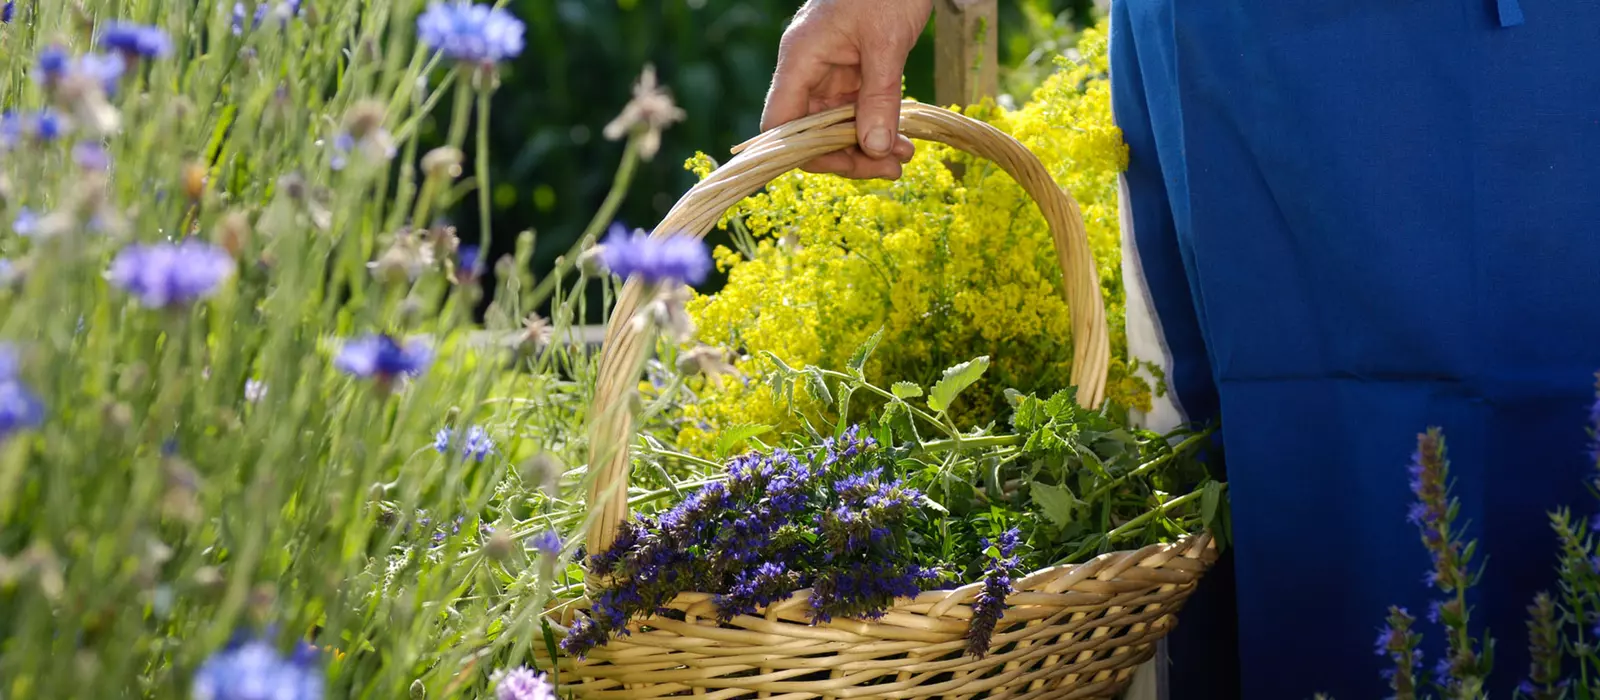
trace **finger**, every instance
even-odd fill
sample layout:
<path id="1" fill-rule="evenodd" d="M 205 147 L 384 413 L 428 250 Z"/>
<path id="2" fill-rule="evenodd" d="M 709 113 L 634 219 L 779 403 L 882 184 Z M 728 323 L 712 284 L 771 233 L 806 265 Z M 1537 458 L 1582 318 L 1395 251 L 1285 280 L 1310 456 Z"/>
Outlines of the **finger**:
<path id="1" fill-rule="evenodd" d="M 857 106 L 858 141 L 863 151 L 872 158 L 890 158 L 899 130 L 899 117 L 902 98 L 902 76 L 910 46 L 901 41 L 889 40 L 877 46 L 863 49 L 861 57 L 861 84 Z"/>
<path id="2" fill-rule="evenodd" d="M 796 25 L 785 35 L 781 44 L 776 69 L 765 103 L 760 128 L 766 131 L 807 115 L 810 97 L 815 89 L 828 79 L 831 69 L 824 57 L 824 53 L 817 50 L 817 33 L 808 31 L 801 25 Z"/>
<path id="3" fill-rule="evenodd" d="M 800 166 L 801 171 L 819 174 L 837 174 L 842 175 L 851 171 L 855 167 L 850 153 L 841 151 L 820 156 Z"/>
<path id="4" fill-rule="evenodd" d="M 897 138 L 893 153 L 894 157 L 902 163 L 908 163 L 915 155 L 915 147 L 911 140 L 902 135 Z"/>

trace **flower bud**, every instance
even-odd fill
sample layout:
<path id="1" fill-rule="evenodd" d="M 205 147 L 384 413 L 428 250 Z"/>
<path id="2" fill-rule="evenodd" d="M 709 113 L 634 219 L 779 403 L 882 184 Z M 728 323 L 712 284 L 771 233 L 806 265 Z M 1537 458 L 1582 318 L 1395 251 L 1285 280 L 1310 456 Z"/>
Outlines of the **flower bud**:
<path id="1" fill-rule="evenodd" d="M 373 100 L 363 100 L 355 105 L 346 116 L 345 127 L 350 136 L 357 140 L 362 140 L 374 134 L 382 127 L 386 113 L 386 104 Z"/>
<path id="2" fill-rule="evenodd" d="M 233 257 L 238 258 L 249 244 L 251 236 L 251 230 L 248 218 L 244 213 L 235 211 L 225 215 L 218 224 L 216 232 L 217 243 Z"/>
<path id="3" fill-rule="evenodd" d="M 426 687 L 420 678 L 413 681 L 409 689 L 409 696 L 410 700 L 425 700 L 427 694 Z"/>
<path id="4" fill-rule="evenodd" d="M 444 178 L 453 179 L 459 177 L 462 172 L 461 165 L 465 155 L 458 149 L 448 146 L 432 149 L 422 158 L 422 167 L 428 178 Z"/>
<path id="5" fill-rule="evenodd" d="M 204 193 L 208 179 L 205 164 L 197 161 L 191 161 L 184 166 L 182 177 L 183 190 L 190 200 L 199 200 Z"/>
<path id="6" fill-rule="evenodd" d="M 504 528 L 497 528 L 490 536 L 485 544 L 484 549 L 485 554 L 494 560 L 503 562 L 509 560 L 516 549 L 516 544 Z"/>

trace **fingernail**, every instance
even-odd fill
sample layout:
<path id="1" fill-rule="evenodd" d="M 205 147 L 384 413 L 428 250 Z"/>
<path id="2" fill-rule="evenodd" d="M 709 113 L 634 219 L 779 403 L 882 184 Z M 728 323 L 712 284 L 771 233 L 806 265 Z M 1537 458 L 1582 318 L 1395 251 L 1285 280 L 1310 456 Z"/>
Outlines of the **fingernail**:
<path id="1" fill-rule="evenodd" d="M 888 152 L 892 145 L 892 136 L 886 128 L 876 127 L 869 131 L 863 143 L 863 148 L 875 157 L 880 157 Z"/>

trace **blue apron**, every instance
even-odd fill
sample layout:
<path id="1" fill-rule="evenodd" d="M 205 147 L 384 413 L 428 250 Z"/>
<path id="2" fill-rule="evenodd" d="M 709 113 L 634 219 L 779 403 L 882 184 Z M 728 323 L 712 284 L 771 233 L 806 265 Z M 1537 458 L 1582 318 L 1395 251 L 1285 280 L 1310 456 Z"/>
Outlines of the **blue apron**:
<path id="1" fill-rule="evenodd" d="M 1187 607 L 1169 644 L 1172 700 L 1305 700 L 1322 691 L 1339 700 L 1388 697 L 1373 643 L 1390 604 L 1405 605 L 1422 620 L 1428 669 L 1441 656 L 1441 631 L 1425 619 L 1436 593 L 1423 584 L 1430 561 L 1407 518 L 1407 466 L 1418 433 L 1437 424 L 1446 434 L 1461 512 L 1489 570 L 1473 597 L 1475 630 L 1487 622 L 1498 641 L 1490 695 L 1505 698 L 1528 671 L 1524 609 L 1537 591 L 1555 589 L 1555 546 L 1546 511 L 1568 505 L 1581 517 L 1596 511 L 1582 483 L 1594 471 L 1585 430 L 1600 358 L 1600 0 L 1113 0 L 1111 41 L 1114 111 L 1131 149 L 1123 213 L 1128 279 L 1145 299 L 1152 347 L 1169 374 L 1172 407 L 1186 420 L 1222 419 L 1222 445 L 1234 511 L 1235 549 Z"/>

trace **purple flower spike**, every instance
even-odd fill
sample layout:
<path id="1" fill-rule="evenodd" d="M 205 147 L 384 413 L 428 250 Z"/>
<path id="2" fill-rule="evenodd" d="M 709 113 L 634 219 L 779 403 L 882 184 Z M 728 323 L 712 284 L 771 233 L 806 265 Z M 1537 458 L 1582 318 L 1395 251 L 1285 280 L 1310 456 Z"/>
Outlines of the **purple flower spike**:
<path id="1" fill-rule="evenodd" d="M 434 1 L 417 19 L 417 32 L 421 43 L 458 62 L 490 65 L 518 56 L 524 48 L 524 24 L 504 9 L 470 3 L 466 0 L 456 0 L 447 2 Z"/>
<path id="2" fill-rule="evenodd" d="M 172 46 L 169 36 L 162 30 L 156 27 L 120 22 L 108 24 L 100 38 L 99 46 L 107 50 L 117 51 L 128 57 L 161 58 L 170 55 Z"/>
<path id="3" fill-rule="evenodd" d="M 362 378 L 375 378 L 386 381 L 401 376 L 416 376 L 421 374 L 432 360 L 432 351 L 423 342 L 415 341 L 403 346 L 388 335 L 370 335 L 346 343 L 333 362 L 338 369 Z"/>
<path id="4" fill-rule="evenodd" d="M 651 239 L 641 230 L 628 235 L 620 225 L 613 225 L 601 251 L 601 262 L 614 274 L 625 279 L 637 275 L 647 283 L 654 284 L 671 280 L 697 285 L 704 281 L 712 266 L 710 255 L 702 242 L 690 236 L 674 235 Z"/>
<path id="5" fill-rule="evenodd" d="M 141 304 L 152 309 L 185 305 L 212 296 L 226 279 L 236 271 L 236 262 L 223 249 L 205 242 L 189 239 L 177 244 L 166 243 L 149 245 L 134 244 L 124 249 L 114 259 L 107 277 L 113 285 L 138 297 Z"/>

